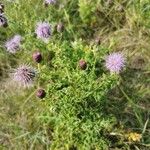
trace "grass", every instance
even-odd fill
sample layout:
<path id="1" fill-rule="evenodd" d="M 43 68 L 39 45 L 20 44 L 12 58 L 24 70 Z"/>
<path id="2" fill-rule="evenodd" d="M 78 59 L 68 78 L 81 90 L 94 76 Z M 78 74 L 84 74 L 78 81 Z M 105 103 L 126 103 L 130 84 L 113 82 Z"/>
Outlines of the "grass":
<path id="1" fill-rule="evenodd" d="M 110 149 L 113 150 L 121 149 L 134 150 L 148 150 L 150 146 L 149 100 L 149 76 L 150 72 L 149 68 L 150 64 L 149 60 L 150 56 L 149 48 L 150 46 L 150 25 L 150 5 L 148 0 L 125 0 L 121 1 L 117 0 L 112 1 L 94 0 L 61 0 L 55 5 L 51 5 L 45 8 L 43 4 L 43 0 L 26 0 L 16 0 L 16 2 L 2 1 L 5 5 L 5 15 L 7 16 L 9 26 L 6 28 L 0 28 L 0 93 L 0 149 L 15 149 L 30 150 L 35 149 L 42 150 L 46 149 L 63 150 L 104 150 Z M 12 83 L 8 75 L 12 69 L 23 63 L 29 63 L 36 68 L 40 70 L 35 86 L 29 89 L 21 89 Z M 127 62 L 126 67 L 120 75 L 112 75 L 104 68 L 104 60 L 106 55 L 115 51 L 122 51 L 127 57 Z M 53 32 L 52 37 L 47 44 L 37 39 L 34 32 L 36 24 L 40 21 L 48 21 L 52 26 Z M 23 38 L 21 50 L 14 55 L 7 53 L 4 47 L 4 42 L 15 34 L 20 34 Z M 38 66 L 32 59 L 32 54 L 36 49 L 40 50 L 44 58 L 43 62 Z M 35 96 L 38 85 L 46 90 L 47 94 L 45 99 L 41 101 Z M 88 62 L 88 67 L 85 71 L 78 69 L 78 60 L 84 59 Z M 56 30 L 56 25 L 61 21 L 64 25 L 64 31 L 59 34 Z"/>

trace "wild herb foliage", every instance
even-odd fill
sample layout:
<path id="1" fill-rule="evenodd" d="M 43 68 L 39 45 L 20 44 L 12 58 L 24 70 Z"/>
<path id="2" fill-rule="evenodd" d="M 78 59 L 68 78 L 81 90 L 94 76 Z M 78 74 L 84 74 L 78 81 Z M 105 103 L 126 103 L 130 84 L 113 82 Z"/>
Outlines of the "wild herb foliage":
<path id="1" fill-rule="evenodd" d="M 83 49 L 73 49 L 72 47 L 68 47 L 69 43 L 65 44 L 61 49 L 57 51 L 53 60 L 52 61 L 52 65 L 50 71 L 41 75 L 44 81 L 46 76 L 49 82 L 47 86 L 47 99 L 50 100 L 45 103 L 49 106 L 49 110 L 44 111 L 46 116 L 42 117 L 43 121 L 48 122 L 53 131 L 53 139 L 51 144 L 53 148 L 58 149 L 70 147 L 75 147 L 79 149 L 89 149 L 93 148 L 107 146 L 103 136 L 102 132 L 107 131 L 112 128 L 112 125 L 116 122 L 110 115 L 106 116 L 104 112 L 104 105 L 107 98 L 106 95 L 109 90 L 117 84 L 117 76 L 103 73 L 103 68 L 99 68 L 102 72 L 99 78 L 96 74 L 95 62 L 96 62 L 93 52 L 88 51 L 84 53 Z M 82 58 L 86 59 L 89 67 L 85 70 L 81 70 L 76 62 Z"/>
<path id="2" fill-rule="evenodd" d="M 0 67 L 1 87 L 0 104 L 2 111 L 0 122 L 1 127 L 0 140 L 2 149 L 26 149 L 83 150 L 100 150 L 115 149 L 119 148 L 124 149 L 149 149 L 149 145 L 150 141 L 149 136 L 149 82 L 148 78 L 149 72 L 149 53 L 148 48 L 150 47 L 149 40 L 149 19 L 150 9 L 148 0 L 85 0 L 58 0 L 54 1 L 34 0 L 15 0 L 13 1 L 2 1 L 5 6 L 4 16 L 8 19 L 8 27 L 0 27 Z M 10 70 L 17 67 L 17 80 L 21 80 L 22 83 L 32 83 L 33 74 L 32 70 L 24 69 L 19 70 L 19 66 L 23 64 L 29 68 L 33 67 L 37 71 L 34 86 L 29 89 L 24 89 L 16 86 L 9 78 Z M 121 58 L 120 60 L 115 57 L 106 66 L 106 56 L 112 53 L 113 50 L 117 56 L 126 57 L 126 64 Z M 17 35 L 22 38 L 17 44 L 8 40 Z M 114 70 L 114 65 L 117 65 L 119 71 Z M 7 48 L 5 41 L 9 42 Z M 13 49 L 13 54 L 8 52 Z M 122 54 L 117 52 L 122 50 Z M 116 64 L 119 60 L 120 65 Z M 125 64 L 126 68 L 122 68 Z M 30 66 L 26 65 L 30 63 Z"/>

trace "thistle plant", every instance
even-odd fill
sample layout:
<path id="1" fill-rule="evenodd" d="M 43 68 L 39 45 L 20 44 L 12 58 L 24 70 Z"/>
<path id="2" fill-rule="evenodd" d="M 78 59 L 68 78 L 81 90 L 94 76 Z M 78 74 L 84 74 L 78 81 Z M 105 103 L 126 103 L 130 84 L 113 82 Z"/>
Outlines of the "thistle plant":
<path id="1" fill-rule="evenodd" d="M 146 149 L 148 147 L 149 135 L 147 114 L 149 113 L 149 108 L 147 112 L 149 101 L 148 81 L 146 78 L 149 74 L 145 66 L 149 66 L 148 60 L 149 39 L 150 12 L 148 2 L 144 1 L 131 1 L 124 0 L 124 2 L 116 0 L 14 0 L 4 0 L 5 8 L 0 4 L 0 10 L 2 13 L 0 16 L 0 41 L 1 45 L 0 56 L 0 75 L 1 79 L 0 96 L 0 105 L 2 109 L 0 120 L 1 131 L 2 135 L 0 141 L 0 149 L 30 149 L 71 150 L 95 150 L 122 149 Z M 130 60 L 138 50 L 141 57 L 143 58 L 132 62 L 136 65 L 142 65 L 133 69 L 127 66 L 126 72 L 122 72 L 128 63 L 123 53 L 127 53 Z M 15 86 L 10 87 L 7 79 L 7 69 L 14 68 L 17 64 L 21 64 L 11 73 L 11 81 L 20 88 L 19 92 L 13 89 Z M 145 51 L 146 58 L 140 53 Z M 127 52 L 111 52 L 121 50 Z M 139 72 L 144 70 L 144 76 Z M 130 131 L 128 134 L 124 134 L 126 130 Z M 9 24 L 8 28 L 2 28 Z M 31 65 L 22 64 L 27 62 Z M 45 8 L 42 4 L 49 7 Z M 142 101 L 147 102 L 143 105 Z M 55 28 L 53 33 L 53 24 Z"/>
<path id="2" fill-rule="evenodd" d="M 51 145 L 52 148 L 58 149 L 63 147 L 65 150 L 65 145 L 68 145 L 68 148 L 72 146 L 78 149 L 86 149 L 88 144 L 89 149 L 92 148 L 96 148 L 95 145 L 102 148 L 107 148 L 107 142 L 103 138 L 104 135 L 99 136 L 99 132 L 105 131 L 109 131 L 115 123 L 115 119 L 109 115 L 105 118 L 102 110 L 107 98 L 107 94 L 109 90 L 117 85 L 118 79 L 118 75 L 104 74 L 98 78 L 94 72 L 95 68 L 94 62 L 95 62 L 94 54 L 91 52 L 83 52 L 82 49 L 78 49 L 78 44 L 75 46 L 76 50 L 70 48 L 69 42 L 61 46 L 61 50 L 57 50 L 57 54 L 53 59 L 53 66 L 55 67 L 50 70 L 52 71 L 45 71 L 45 73 L 42 73 L 41 79 L 45 81 L 45 76 L 49 82 L 47 85 L 47 102 L 46 102 L 49 107 L 49 111 L 44 111 L 42 116 L 43 120 L 40 120 L 44 123 L 49 122 L 49 124 L 53 125 L 52 129 L 53 131 L 53 141 Z M 45 119 L 44 115 L 48 116 L 50 118 Z M 82 59 L 80 58 L 86 58 L 86 61 Z M 86 69 L 88 71 L 81 71 Z M 88 69 L 87 66 L 87 61 L 88 63 Z M 50 99 L 53 97 L 55 99 Z"/>

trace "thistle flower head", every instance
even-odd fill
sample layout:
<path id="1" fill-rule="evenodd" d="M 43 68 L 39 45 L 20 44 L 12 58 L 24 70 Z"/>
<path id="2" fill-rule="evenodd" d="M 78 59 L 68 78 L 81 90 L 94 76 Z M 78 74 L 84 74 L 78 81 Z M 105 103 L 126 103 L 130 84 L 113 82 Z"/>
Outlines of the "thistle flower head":
<path id="1" fill-rule="evenodd" d="M 15 36 L 7 41 L 6 40 L 5 46 L 7 51 L 11 53 L 15 53 L 19 50 L 21 42 L 21 38 L 22 39 L 20 35 L 15 35 Z"/>
<path id="2" fill-rule="evenodd" d="M 5 16 L 2 14 L 0 14 L 0 27 L 7 27 L 8 23 L 7 25 L 7 20 Z"/>
<path id="3" fill-rule="evenodd" d="M 44 22 L 40 22 L 39 24 L 38 22 L 35 32 L 37 36 L 37 38 L 38 38 L 46 42 L 48 42 L 49 39 L 51 35 L 51 27 L 49 23 Z"/>
<path id="4" fill-rule="evenodd" d="M 121 53 L 117 52 L 115 53 L 113 53 L 109 55 L 106 57 L 106 61 L 105 65 L 108 70 L 112 73 L 119 73 L 125 65 L 125 59 L 123 55 Z"/>
<path id="5" fill-rule="evenodd" d="M 51 4 L 55 4 L 56 2 L 56 0 L 45 0 L 45 4 L 49 4 L 47 5 Z"/>
<path id="6" fill-rule="evenodd" d="M 36 77 L 36 73 L 37 74 L 35 69 L 28 65 L 23 65 L 19 66 L 17 69 L 16 68 L 12 74 L 12 76 L 13 80 L 19 84 L 20 86 L 25 87 L 29 87 L 33 85 L 34 78 Z"/>

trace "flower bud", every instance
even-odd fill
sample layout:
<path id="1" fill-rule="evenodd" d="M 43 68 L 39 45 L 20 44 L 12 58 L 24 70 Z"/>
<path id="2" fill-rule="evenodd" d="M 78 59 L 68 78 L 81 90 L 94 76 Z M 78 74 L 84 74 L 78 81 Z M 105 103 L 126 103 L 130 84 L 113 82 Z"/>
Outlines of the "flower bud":
<path id="1" fill-rule="evenodd" d="M 64 26 L 63 23 L 60 22 L 57 26 L 57 32 L 62 32 L 64 30 Z"/>
<path id="2" fill-rule="evenodd" d="M 79 62 L 79 66 L 81 70 L 85 70 L 87 68 L 87 64 L 85 60 L 80 60 Z"/>
<path id="3" fill-rule="evenodd" d="M 33 60 L 38 63 L 40 63 L 42 60 L 42 56 L 40 52 L 34 52 L 32 58 L 33 56 Z"/>
<path id="4" fill-rule="evenodd" d="M 36 95 L 38 98 L 43 99 L 46 95 L 46 93 L 44 89 L 38 89 Z"/>

